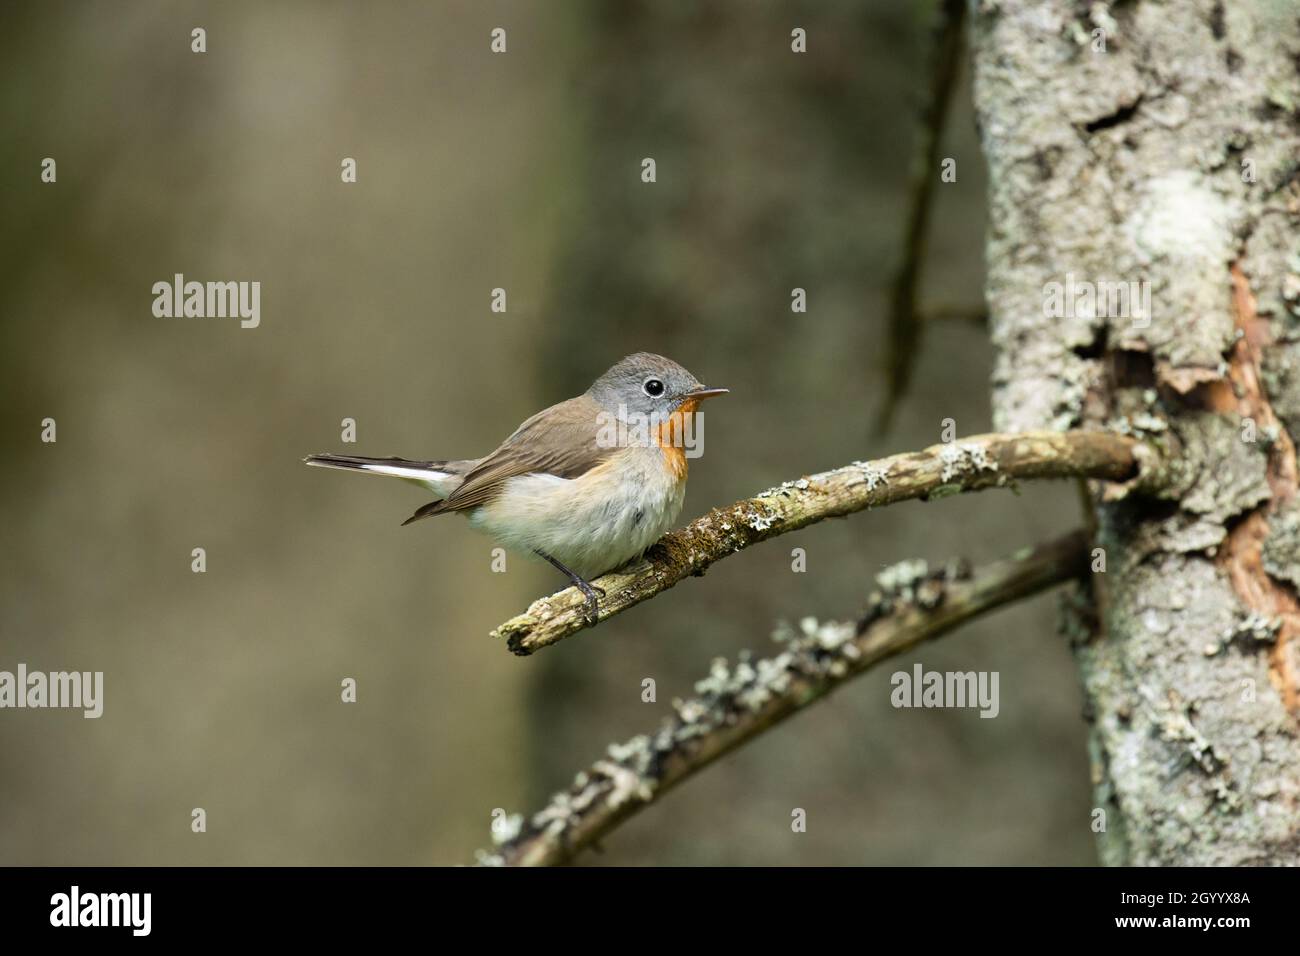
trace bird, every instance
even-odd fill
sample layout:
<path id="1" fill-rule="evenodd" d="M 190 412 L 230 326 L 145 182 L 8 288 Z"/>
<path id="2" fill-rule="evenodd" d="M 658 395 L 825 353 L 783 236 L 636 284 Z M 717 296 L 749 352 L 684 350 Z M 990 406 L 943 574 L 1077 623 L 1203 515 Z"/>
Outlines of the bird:
<path id="1" fill-rule="evenodd" d="M 584 596 L 586 619 L 594 624 L 600 615 L 597 594 L 606 595 L 589 581 L 640 556 L 674 524 L 682 508 L 688 474 L 688 451 L 703 452 L 691 438 L 703 436 L 695 418 L 701 402 L 730 390 L 706 386 L 679 364 L 658 354 L 639 352 L 624 357 L 596 379 L 584 393 L 544 409 L 523 422 L 497 448 L 482 458 L 455 460 L 417 460 L 324 454 L 306 456 L 307 465 L 399 478 L 420 486 L 436 497 L 402 522 L 403 526 L 437 515 L 458 513 L 513 552 L 541 557 L 563 573 Z"/>

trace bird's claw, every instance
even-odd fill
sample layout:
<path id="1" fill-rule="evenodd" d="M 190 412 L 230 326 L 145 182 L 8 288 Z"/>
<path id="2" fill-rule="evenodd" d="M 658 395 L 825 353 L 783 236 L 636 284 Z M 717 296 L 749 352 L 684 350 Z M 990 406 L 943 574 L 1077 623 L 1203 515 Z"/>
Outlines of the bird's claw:
<path id="1" fill-rule="evenodd" d="M 579 590 L 585 595 L 585 603 L 584 616 L 588 626 L 595 626 L 599 621 L 599 607 L 597 597 L 597 591 L 603 598 L 606 592 L 602 589 L 588 584 L 579 585 Z"/>

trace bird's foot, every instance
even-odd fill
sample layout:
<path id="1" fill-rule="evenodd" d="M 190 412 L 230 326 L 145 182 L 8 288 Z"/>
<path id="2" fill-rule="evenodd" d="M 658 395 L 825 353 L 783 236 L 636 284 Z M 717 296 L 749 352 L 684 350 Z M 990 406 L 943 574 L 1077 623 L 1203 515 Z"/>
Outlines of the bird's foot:
<path id="1" fill-rule="evenodd" d="M 599 622 L 599 609 L 597 594 L 601 597 L 606 597 L 604 590 L 588 583 L 584 580 L 578 579 L 574 585 L 585 595 L 585 618 L 588 625 L 593 626 Z"/>
<path id="2" fill-rule="evenodd" d="M 597 594 L 601 597 L 607 596 L 604 589 L 592 585 L 581 576 L 547 553 L 538 549 L 534 552 L 546 560 L 568 577 L 573 585 L 582 592 L 586 600 L 585 612 L 584 616 L 589 627 L 599 622 L 599 610 Z"/>

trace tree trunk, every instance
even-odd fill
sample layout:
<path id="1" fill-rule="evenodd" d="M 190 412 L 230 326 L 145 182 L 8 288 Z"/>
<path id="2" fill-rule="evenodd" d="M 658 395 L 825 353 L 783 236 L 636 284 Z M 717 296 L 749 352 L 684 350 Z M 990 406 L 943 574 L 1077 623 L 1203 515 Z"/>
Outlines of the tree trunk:
<path id="1" fill-rule="evenodd" d="M 1105 571 L 1092 576 L 1096 628 L 1078 631 L 1077 654 L 1088 703 L 1102 860 L 1117 865 L 1300 863 L 1300 743 L 1297 732 L 1300 661 L 1300 534 L 1295 447 L 1300 428 L 1300 15 L 1293 0 L 1083 3 L 1072 0 L 973 0 L 976 102 L 991 179 L 987 293 L 997 357 L 992 388 L 999 431 L 1089 425 L 1124 429 L 1178 456 L 1173 485 L 1157 502 L 1096 494 L 1097 545 L 1104 549 Z M 1083 283 L 1143 283 L 1151 298 L 1149 319 L 1101 286 L 1090 309 Z"/>

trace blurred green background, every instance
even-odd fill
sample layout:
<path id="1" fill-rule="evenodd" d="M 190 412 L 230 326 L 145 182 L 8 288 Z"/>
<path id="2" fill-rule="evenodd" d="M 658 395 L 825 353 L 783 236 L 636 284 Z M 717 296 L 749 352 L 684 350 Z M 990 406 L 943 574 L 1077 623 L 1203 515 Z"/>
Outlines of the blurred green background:
<path id="1" fill-rule="evenodd" d="M 819 525 L 718 564 L 708 575 L 530 659 L 513 658 L 487 631 L 564 582 L 550 567 L 511 559 L 506 574 L 491 573 L 491 542 L 455 518 L 397 527 L 426 497 L 410 486 L 305 469 L 301 456 L 327 450 L 421 458 L 481 456 L 535 410 L 576 393 L 626 352 L 660 351 L 734 394 L 709 408 L 705 457 L 695 463 L 683 519 L 802 474 L 936 442 L 945 416 L 965 435 L 989 429 L 990 348 L 979 325 L 951 320 L 928 329 L 913 388 L 888 435 L 871 434 L 880 404 L 887 283 L 897 261 L 933 5 L 910 2 L 674 3 L 16 3 L 0 12 L 3 321 L 0 669 L 104 670 L 106 714 L 96 722 L 69 711 L 0 711 L 0 864 L 452 864 L 488 845 L 492 810 L 531 811 L 614 741 L 652 730 L 717 657 L 768 649 L 775 620 L 854 615 L 881 567 L 903 558 L 997 557 L 1078 523 L 1075 493 L 1067 484 L 905 505 Z M 587 864 L 1093 864 L 1082 700 L 1050 595 L 1001 612 L 875 672 L 704 773 L 619 830 Z M 941 150 L 958 161 L 958 182 L 938 187 L 922 297 L 927 306 L 981 308 L 985 182 L 964 81 Z M 918 660 L 927 668 L 1000 671 L 1001 714 L 891 709 L 889 674 Z M 260 280 L 262 326 L 244 331 L 235 320 L 153 318 L 151 285 L 179 272 L 195 280 Z M 489 31 L 507 28 L 508 53 L 489 52 Z M 339 702 L 342 678 L 357 678 L 358 703 Z M 358 183 L 340 182 L 341 158 L 357 158 Z M 489 311 L 492 288 L 508 290 L 508 313 Z M 791 573 L 791 548 L 807 549 L 808 573 Z M 789 51 L 794 26 L 808 30 L 808 53 Z M 794 286 L 808 290 L 807 314 L 789 311 Z M 340 443 L 342 418 L 358 421 L 357 444 Z M 644 156 L 657 159 L 658 183 L 640 183 Z M 208 833 L 191 833 L 191 808 L 207 810 Z M 193 27 L 206 28 L 208 53 L 189 51 Z M 40 442 L 42 418 L 57 419 L 57 444 Z M 641 702 L 642 678 L 656 678 L 659 703 Z M 45 156 L 57 159 L 57 184 L 39 182 Z M 807 810 L 807 833 L 790 832 L 791 808 Z M 206 548 L 208 572 L 191 573 L 192 548 Z"/>

